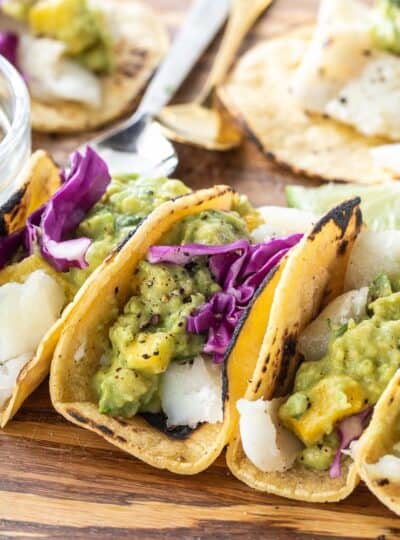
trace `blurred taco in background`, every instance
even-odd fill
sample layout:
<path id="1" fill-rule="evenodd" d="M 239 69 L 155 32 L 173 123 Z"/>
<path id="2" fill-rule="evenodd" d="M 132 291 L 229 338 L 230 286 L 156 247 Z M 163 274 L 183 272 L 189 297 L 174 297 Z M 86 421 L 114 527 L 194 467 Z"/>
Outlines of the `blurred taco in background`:
<path id="1" fill-rule="evenodd" d="M 400 515 L 400 372 L 398 371 L 386 389 L 374 410 L 371 421 L 361 441 L 355 445 L 354 452 L 357 469 L 362 479 L 379 500 L 394 512 Z"/>
<path id="2" fill-rule="evenodd" d="M 10 29 L 0 35 L 0 51 L 22 74 L 29 88 L 32 100 L 32 121 L 34 129 L 47 132 L 74 132 L 99 127 L 132 110 L 139 93 L 166 52 L 168 41 L 167 33 L 162 24 L 150 8 L 138 1 L 126 0 L 4 0 L 1 5 L 3 16 L 2 26 Z"/>
<path id="3" fill-rule="evenodd" d="M 85 154 L 76 153 L 72 156 L 70 169 L 61 173 L 46 154 L 38 152 L 33 156 L 22 187 L 0 210 L 1 227 L 0 246 L 0 426 L 4 427 L 16 412 L 29 394 L 37 387 L 47 374 L 54 349 L 62 326 L 71 312 L 73 303 L 79 301 L 80 291 L 88 277 L 117 246 L 136 230 L 141 221 L 163 202 L 182 195 L 190 191 L 181 181 L 165 178 L 139 178 L 134 175 L 121 175 L 111 179 L 106 163 L 91 149 L 87 148 Z"/>
<path id="4" fill-rule="evenodd" d="M 182 474 L 195 474 L 205 469 L 216 459 L 229 439 L 236 412 L 235 401 L 243 395 L 268 324 L 270 305 L 283 268 L 298 252 L 307 215 L 295 210 L 297 222 L 288 227 L 284 219 L 268 219 L 268 207 L 261 213 L 253 209 L 244 197 L 235 193 L 228 186 L 217 186 L 187 195 L 159 207 L 120 251 L 107 259 L 92 286 L 88 286 L 60 338 L 51 368 L 50 387 L 52 402 L 57 411 L 74 423 L 97 433 L 113 444 L 153 466 Z"/>
<path id="5" fill-rule="evenodd" d="M 219 97 L 232 114 L 263 150 L 266 155 L 294 171 L 324 180 L 337 180 L 364 183 L 376 183 L 397 178 L 400 174 L 400 164 L 398 159 L 400 134 L 397 118 L 400 99 L 400 7 L 397 0 L 378 0 L 373 8 L 358 0 L 321 0 L 316 24 L 301 27 L 257 45 L 245 54 L 219 92 Z"/>
<path id="6" fill-rule="evenodd" d="M 319 254 L 315 266 L 305 259 L 296 272 L 288 264 L 276 293 L 277 307 L 258 361 L 258 372 L 268 357 L 268 365 L 259 387 L 249 386 L 245 399 L 237 404 L 241 415 L 235 438 L 227 451 L 228 465 L 237 477 L 257 489 L 300 500 L 321 502 L 341 500 L 352 491 L 358 480 L 357 469 L 353 461 L 354 441 L 360 440 L 359 447 L 368 439 L 368 431 L 363 434 L 376 404 L 379 412 L 381 398 L 399 366 L 400 356 L 398 345 L 400 334 L 400 231 L 359 231 L 361 222 L 359 213 L 351 242 L 340 245 L 350 255 L 344 260 L 345 266 L 330 302 L 321 304 L 315 297 L 315 275 L 327 273 Z M 278 357 L 278 383 L 273 386 L 271 362 Z M 316 310 L 313 317 L 303 317 L 304 307 L 312 301 Z M 297 317 L 289 325 L 288 310 L 292 312 L 294 306 L 298 306 Z M 287 370 L 287 362 L 298 363 L 294 373 Z M 328 279 L 328 290 L 333 291 L 332 282 Z M 309 248 L 317 253 L 318 245 Z M 287 356 L 279 356 L 284 349 Z M 293 340 L 288 345 L 287 336 Z"/>

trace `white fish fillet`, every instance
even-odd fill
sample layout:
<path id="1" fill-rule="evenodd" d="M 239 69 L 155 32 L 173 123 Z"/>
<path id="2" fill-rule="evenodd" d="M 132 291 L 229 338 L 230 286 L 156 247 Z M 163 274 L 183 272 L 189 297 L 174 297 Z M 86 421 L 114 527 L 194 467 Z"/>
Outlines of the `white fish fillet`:
<path id="1" fill-rule="evenodd" d="M 183 425 L 195 428 L 200 422 L 217 423 L 223 421 L 222 378 L 222 371 L 221 366 L 212 364 L 211 360 L 204 360 L 200 355 L 192 362 L 184 363 L 172 362 L 162 377 L 160 392 L 162 408 L 167 417 L 167 427 Z"/>
<path id="2" fill-rule="evenodd" d="M 42 101 L 68 100 L 84 104 L 97 109 L 102 103 L 102 92 L 99 78 L 78 63 L 64 56 L 66 46 L 62 42 L 46 38 L 36 38 L 26 34 L 21 36 L 18 53 L 19 65 L 27 81 L 31 94 Z"/>
<path id="3" fill-rule="evenodd" d="M 250 461 L 259 469 L 264 472 L 280 472 L 286 470 L 292 466 L 302 447 L 300 441 L 290 432 L 280 424 L 277 411 L 286 398 L 279 398 L 268 401 L 259 400 L 253 401 L 242 399 L 238 401 L 237 408 L 240 414 L 240 421 L 239 425 L 243 450 Z"/>

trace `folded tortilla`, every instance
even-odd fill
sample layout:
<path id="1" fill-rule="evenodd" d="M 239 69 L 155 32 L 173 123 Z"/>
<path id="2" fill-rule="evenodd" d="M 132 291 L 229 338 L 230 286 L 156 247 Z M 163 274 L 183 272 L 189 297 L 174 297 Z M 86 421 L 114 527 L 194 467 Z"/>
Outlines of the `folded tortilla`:
<path id="1" fill-rule="evenodd" d="M 92 278 L 88 280 L 84 299 L 75 309 L 59 341 L 51 368 L 50 385 L 51 396 L 54 407 L 70 421 L 97 433 L 113 444 L 153 466 L 184 474 L 193 474 L 202 471 L 215 460 L 229 439 L 236 414 L 236 400 L 244 394 L 248 379 L 254 368 L 254 362 L 263 339 L 269 316 L 268 306 L 281 274 L 282 263 L 267 278 L 268 284 L 263 288 L 263 298 L 255 298 L 241 330 L 232 339 L 225 366 L 223 388 L 223 421 L 216 424 L 204 423 L 180 437 L 169 435 L 164 426 L 154 426 L 139 415 L 129 419 L 108 416 L 99 412 L 97 400 L 91 385 L 92 377 L 98 368 L 101 349 L 99 335 L 107 334 L 111 316 L 115 315 L 115 301 L 120 309 L 130 296 L 131 275 L 138 264 L 146 255 L 150 247 L 156 244 L 173 225 L 187 216 L 194 215 L 208 209 L 231 210 L 234 202 L 234 192 L 228 186 L 217 186 L 211 189 L 196 192 L 167 203 L 156 209 L 120 251 L 116 252 L 103 263 L 101 274 L 97 274 L 95 288 Z M 82 358 L 82 346 L 85 352 Z"/>
<path id="2" fill-rule="evenodd" d="M 362 221 L 358 198 L 341 204 L 332 210 L 315 225 L 310 234 L 299 243 L 293 256 L 288 259 L 275 292 L 270 308 L 270 320 L 251 380 L 244 395 L 245 399 L 252 401 L 260 399 L 268 400 L 286 395 L 290 389 L 300 359 L 296 347 L 297 339 L 300 333 L 331 300 L 343 292 L 344 279 L 348 258 L 355 240 L 360 230 Z M 350 459 L 344 461 L 340 478 L 331 481 L 327 472 L 312 471 L 297 463 L 290 469 L 283 472 L 265 473 L 258 469 L 245 455 L 241 441 L 239 427 L 237 424 L 227 450 L 227 465 L 236 477 L 253 488 L 293 499 L 315 502 L 336 501 L 346 497 L 354 488 L 358 481 L 358 476 L 354 465 Z"/>
<path id="3" fill-rule="evenodd" d="M 0 232 L 2 236 L 8 235 L 21 228 L 25 223 L 29 215 L 47 201 L 60 185 L 60 178 L 58 168 L 44 151 L 36 151 L 23 173 L 24 178 L 19 189 L 10 200 L 0 208 Z M 35 355 L 25 366 L 19 374 L 13 393 L 4 408 L 0 408 L 0 426 L 2 429 L 15 414 L 23 402 L 43 380 L 48 373 L 52 354 L 58 337 L 57 328 L 53 328 L 43 339 Z M 38 257 L 32 256 L 19 263 L 7 266 L 0 271 L 0 286 L 11 281 L 22 283 L 32 271 L 49 266 Z"/>
<path id="4" fill-rule="evenodd" d="M 244 55 L 226 82 L 219 91 L 219 97 L 237 121 L 263 151 L 267 157 L 288 168 L 296 174 L 303 174 L 323 180 L 365 183 L 376 183 L 394 179 L 395 175 L 377 164 L 373 159 L 370 148 L 386 143 L 386 139 L 363 136 L 350 127 L 319 115 L 306 113 L 290 92 L 291 79 L 302 59 L 313 32 L 313 27 L 305 27 L 259 44 Z"/>
<path id="5" fill-rule="evenodd" d="M 112 4 L 112 9 L 114 24 L 118 25 L 118 20 L 124 23 L 124 10 L 129 9 L 136 23 L 132 26 L 129 40 L 121 39 L 116 41 L 114 49 L 116 64 L 115 71 L 109 75 L 100 77 L 102 89 L 102 103 L 100 108 L 91 108 L 82 104 L 66 101 L 57 101 L 48 104 L 32 97 L 32 126 L 37 131 L 58 133 L 77 132 L 100 127 L 116 119 L 133 110 L 139 94 L 166 52 L 168 45 L 168 36 L 166 30 L 156 14 L 146 4 L 133 0 L 107 0 L 105 8 L 110 9 L 109 4 Z M 104 0 L 96 0 L 100 10 L 104 4 Z"/>
<path id="6" fill-rule="evenodd" d="M 396 514 L 400 515 L 400 459 L 394 460 L 390 464 L 386 463 L 384 468 L 375 466 L 386 456 L 393 456 L 393 446 L 400 441 L 399 421 L 400 417 L 400 372 L 399 370 L 385 390 L 376 406 L 370 423 L 356 447 L 355 452 L 355 462 L 359 475 L 378 499 Z"/>

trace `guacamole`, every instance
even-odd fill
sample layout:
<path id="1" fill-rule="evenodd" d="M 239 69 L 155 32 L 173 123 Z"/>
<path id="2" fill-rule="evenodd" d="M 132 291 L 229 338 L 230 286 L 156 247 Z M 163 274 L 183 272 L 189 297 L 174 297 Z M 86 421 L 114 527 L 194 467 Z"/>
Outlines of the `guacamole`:
<path id="1" fill-rule="evenodd" d="M 142 178 L 135 175 L 121 175 L 113 178 L 109 185 L 106 193 L 102 200 L 96 204 L 79 226 L 75 232 L 75 237 L 87 237 L 91 239 L 92 243 L 86 255 L 88 267 L 84 269 L 71 268 L 66 277 L 77 290 L 85 281 L 90 274 L 99 266 L 112 250 L 130 234 L 141 222 L 147 216 L 158 206 L 167 201 L 190 192 L 188 188 L 180 181 L 163 177 L 159 178 Z"/>
<path id="2" fill-rule="evenodd" d="M 391 283 L 387 276 L 379 276 L 370 287 L 370 301 L 366 318 L 357 324 L 352 320 L 338 329 L 333 329 L 328 351 L 325 357 L 317 361 L 304 361 L 296 375 L 293 392 L 279 410 L 279 416 L 285 426 L 296 434 L 305 446 L 300 459 L 306 466 L 321 470 L 329 468 L 338 447 L 338 439 L 336 433 L 336 424 L 345 417 L 355 414 L 376 403 L 400 364 L 400 292 L 396 292 L 395 282 Z"/>
<path id="3" fill-rule="evenodd" d="M 189 333 L 186 328 L 187 317 L 197 308 L 204 304 L 220 288 L 211 275 L 205 257 L 200 257 L 184 267 L 173 264 L 141 262 L 132 278 L 132 296 L 109 331 L 109 344 L 106 352 L 107 364 L 99 369 L 94 378 L 93 383 L 99 402 L 100 412 L 115 416 L 132 417 L 139 411 L 160 412 L 160 403 L 158 391 L 161 377 L 172 361 L 190 361 L 202 351 L 206 336 Z M 249 236 L 244 221 L 235 211 L 226 212 L 210 210 L 185 218 L 170 230 L 159 244 L 182 244 L 193 242 L 212 244 L 229 243 Z"/>
<path id="4" fill-rule="evenodd" d="M 379 0 L 377 6 L 374 23 L 372 30 L 373 39 L 377 47 L 396 54 L 400 53 L 400 0 Z"/>
<path id="5" fill-rule="evenodd" d="M 3 5 L 3 10 L 9 15 L 26 22 L 34 35 L 49 38 L 63 42 L 66 46 L 66 54 L 90 70 L 97 73 L 110 73 L 114 65 L 114 57 L 112 39 L 106 22 L 100 11 L 91 9 L 87 0 L 6 0 Z"/>

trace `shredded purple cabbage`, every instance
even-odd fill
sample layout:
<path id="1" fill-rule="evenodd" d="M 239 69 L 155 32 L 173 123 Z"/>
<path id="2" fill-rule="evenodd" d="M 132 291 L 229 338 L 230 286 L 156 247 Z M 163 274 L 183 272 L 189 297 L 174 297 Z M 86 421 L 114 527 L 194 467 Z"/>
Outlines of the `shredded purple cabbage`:
<path id="1" fill-rule="evenodd" d="M 19 39 L 17 34 L 10 32 L 0 32 L 0 54 L 8 60 L 12 65 L 18 69 L 18 64 L 17 55 Z"/>
<path id="2" fill-rule="evenodd" d="M 92 148 L 87 147 L 83 157 L 78 151 L 71 156 L 71 167 L 69 171 L 62 174 L 63 184 L 51 198 L 45 204 L 30 215 L 25 228 L 14 235 L 0 239 L 0 268 L 6 264 L 17 250 L 22 247 L 26 254 L 32 254 L 37 246 L 39 246 L 41 254 L 56 270 L 63 272 L 72 267 L 83 268 L 87 266 L 85 255 L 92 241 L 88 238 L 68 239 L 93 206 L 103 196 L 111 179 L 106 163 L 102 159 Z"/>
<path id="3" fill-rule="evenodd" d="M 340 440 L 340 444 L 337 452 L 331 466 L 329 473 L 330 478 L 333 479 L 340 477 L 341 473 L 341 463 L 342 451 L 349 448 L 350 444 L 354 441 L 360 438 L 366 426 L 368 418 L 372 412 L 373 407 L 371 406 L 358 413 L 345 418 L 338 423 L 336 427 Z"/>
<path id="4" fill-rule="evenodd" d="M 256 290 L 271 271 L 294 245 L 303 237 L 300 233 L 283 238 L 273 239 L 267 242 L 253 245 L 246 240 L 240 240 L 230 244 L 217 246 L 212 246 L 197 244 L 189 244 L 181 246 L 154 246 L 150 249 L 147 257 L 149 262 L 156 263 L 163 262 L 184 265 L 189 263 L 197 256 L 208 256 L 210 270 L 215 280 L 221 287 L 223 291 L 213 294 L 207 302 L 187 318 L 187 330 L 192 333 L 200 334 L 207 333 L 207 340 L 203 349 L 205 353 L 213 355 L 214 363 L 222 363 L 229 343 L 236 327 L 242 315 L 245 311 Z"/>

